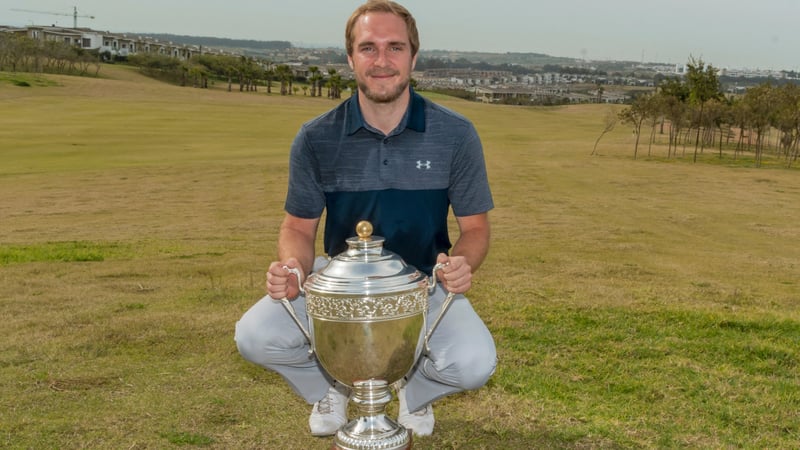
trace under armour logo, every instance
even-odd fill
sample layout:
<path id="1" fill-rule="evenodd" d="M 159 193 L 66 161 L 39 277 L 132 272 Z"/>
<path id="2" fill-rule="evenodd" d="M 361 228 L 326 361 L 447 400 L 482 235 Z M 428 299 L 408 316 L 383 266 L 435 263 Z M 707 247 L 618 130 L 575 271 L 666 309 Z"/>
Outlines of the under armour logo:
<path id="1" fill-rule="evenodd" d="M 425 161 L 424 163 L 420 160 L 419 160 L 415 163 L 417 164 L 416 167 L 417 169 L 421 169 L 425 168 L 427 170 L 431 169 L 431 161 Z"/>

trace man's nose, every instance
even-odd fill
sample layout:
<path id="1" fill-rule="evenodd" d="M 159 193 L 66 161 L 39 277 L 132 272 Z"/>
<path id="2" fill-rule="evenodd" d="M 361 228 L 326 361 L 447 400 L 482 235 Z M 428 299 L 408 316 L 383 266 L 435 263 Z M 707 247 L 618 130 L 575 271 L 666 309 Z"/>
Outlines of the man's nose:
<path id="1" fill-rule="evenodd" d="M 378 66 L 385 66 L 388 60 L 388 49 L 378 49 L 376 58 L 375 59 L 374 64 Z"/>

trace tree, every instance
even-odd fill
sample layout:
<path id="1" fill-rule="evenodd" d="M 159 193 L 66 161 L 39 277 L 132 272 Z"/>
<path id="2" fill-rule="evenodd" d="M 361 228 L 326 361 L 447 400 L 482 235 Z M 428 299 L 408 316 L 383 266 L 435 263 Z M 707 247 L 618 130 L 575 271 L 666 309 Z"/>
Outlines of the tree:
<path id="1" fill-rule="evenodd" d="M 731 100 L 731 106 L 730 106 L 732 125 L 739 128 L 739 135 L 733 158 L 736 159 L 740 150 L 742 150 L 746 129 L 749 125 L 750 119 L 750 114 L 749 109 L 743 98 L 735 98 Z"/>
<path id="2" fill-rule="evenodd" d="M 239 58 L 227 55 L 220 55 L 200 54 L 192 57 L 190 61 L 195 68 L 193 72 L 199 77 L 199 85 L 204 88 L 207 88 L 209 79 L 213 77 L 227 81 L 227 88 L 228 92 L 232 91 L 233 76 L 239 73 L 241 63 Z"/>
<path id="3" fill-rule="evenodd" d="M 277 77 L 280 82 L 280 91 L 281 95 L 289 95 L 291 92 L 291 84 L 293 76 L 292 69 L 288 65 L 283 64 L 276 66 L 275 71 Z"/>
<path id="4" fill-rule="evenodd" d="M 650 137 L 648 141 L 648 157 L 651 156 L 652 146 L 655 140 L 656 128 L 659 122 L 663 123 L 664 118 L 663 109 L 664 111 L 663 102 L 663 97 L 659 95 L 655 94 L 649 97 L 647 105 L 648 111 L 648 123 L 650 127 Z"/>
<path id="5" fill-rule="evenodd" d="M 788 167 L 791 167 L 793 161 L 796 160 L 798 153 L 798 141 L 800 141 L 800 88 L 798 85 L 789 83 L 782 86 L 776 90 L 773 120 L 773 124 L 781 133 L 780 142 Z"/>
<path id="6" fill-rule="evenodd" d="M 730 126 L 733 122 L 732 117 L 731 102 L 724 98 L 720 99 L 714 99 L 708 102 L 706 110 L 706 123 L 713 126 L 715 130 L 719 132 L 719 158 L 721 159 L 723 155 L 723 139 L 730 134 Z"/>
<path id="7" fill-rule="evenodd" d="M 270 62 L 264 72 L 264 76 L 266 80 L 267 90 L 267 94 L 272 94 L 272 83 L 276 76 L 276 72 L 272 64 Z"/>
<path id="8" fill-rule="evenodd" d="M 661 98 L 659 104 L 663 113 L 670 123 L 670 130 L 668 150 L 668 158 L 674 144 L 675 152 L 677 156 L 677 147 L 678 137 L 685 121 L 687 108 L 686 103 L 689 97 L 689 92 L 685 83 L 678 79 L 670 78 L 660 83 L 658 94 Z"/>
<path id="9" fill-rule="evenodd" d="M 768 82 L 761 85 L 747 90 L 744 97 L 744 104 L 747 110 L 750 126 L 756 134 L 755 162 L 757 167 L 761 166 L 764 148 L 764 135 L 770 126 L 772 110 L 772 87 Z"/>
<path id="10" fill-rule="evenodd" d="M 322 79 L 322 75 L 320 73 L 319 67 L 315 66 L 310 66 L 308 71 L 312 74 L 309 78 L 311 95 L 312 97 L 316 97 L 317 90 L 317 86 L 321 79 Z"/>
<path id="11" fill-rule="evenodd" d="M 633 125 L 633 131 L 636 137 L 634 148 L 634 159 L 638 158 L 637 157 L 642 124 L 650 113 L 649 101 L 652 94 L 644 94 L 635 98 L 630 107 L 626 108 L 619 113 L 619 119 L 624 123 L 628 123 Z"/>
<path id="12" fill-rule="evenodd" d="M 687 67 L 686 81 L 689 92 L 689 99 L 691 103 L 699 107 L 699 114 L 697 120 L 697 136 L 695 144 L 694 157 L 694 163 L 697 159 L 698 148 L 700 145 L 700 136 L 703 125 L 703 116 L 706 103 L 711 100 L 722 98 L 721 86 L 718 75 L 718 70 L 710 65 L 706 66 L 702 59 L 697 60 L 691 57 Z"/>
<path id="13" fill-rule="evenodd" d="M 614 129 L 618 120 L 618 117 L 611 108 L 606 114 L 604 124 L 604 128 L 600 135 L 597 139 L 594 145 L 593 150 L 591 154 L 592 156 L 596 154 L 597 145 L 603 136 Z"/>
<path id="14" fill-rule="evenodd" d="M 341 76 L 335 68 L 329 68 L 328 72 L 329 76 L 328 81 L 328 97 L 332 99 L 341 99 L 341 89 L 344 84 Z"/>
<path id="15" fill-rule="evenodd" d="M 597 82 L 596 89 L 596 102 L 598 103 L 602 103 L 603 101 L 603 95 L 605 91 L 604 87 L 598 83 Z"/>

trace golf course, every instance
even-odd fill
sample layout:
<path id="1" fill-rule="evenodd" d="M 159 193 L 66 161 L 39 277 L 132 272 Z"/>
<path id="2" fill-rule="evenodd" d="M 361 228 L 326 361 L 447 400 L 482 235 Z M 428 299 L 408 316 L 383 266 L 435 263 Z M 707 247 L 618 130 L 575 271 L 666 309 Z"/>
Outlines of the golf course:
<path id="1" fill-rule="evenodd" d="M 233 339 L 235 322 L 265 293 L 265 270 L 274 259 L 287 182 L 289 147 L 300 125 L 342 101 L 320 97 L 229 91 L 223 81 L 201 89 L 158 82 L 125 65 L 106 65 L 95 78 L 0 72 L 0 449 L 328 449 L 333 439 L 312 437 L 307 426 L 310 408 L 278 375 L 246 362 L 239 354 Z M 756 167 L 750 154 L 706 148 L 693 163 L 692 147 L 668 157 L 665 135 L 649 148 L 644 135 L 635 160 L 632 127 L 619 123 L 594 146 L 608 119 L 626 106 L 597 104 L 533 107 L 482 104 L 422 91 L 428 97 L 472 120 L 482 139 L 494 201 L 491 250 L 467 295 L 495 337 L 499 358 L 497 371 L 484 388 L 451 396 L 435 403 L 436 427 L 433 436 L 413 439 L 416 449 L 732 449 L 795 449 L 800 447 L 800 168 L 777 163 Z"/>

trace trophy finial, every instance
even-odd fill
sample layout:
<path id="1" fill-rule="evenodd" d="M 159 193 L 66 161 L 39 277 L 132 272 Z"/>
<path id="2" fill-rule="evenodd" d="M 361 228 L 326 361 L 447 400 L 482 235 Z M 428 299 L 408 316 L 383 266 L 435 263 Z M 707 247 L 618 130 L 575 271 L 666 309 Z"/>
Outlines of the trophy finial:
<path id="1" fill-rule="evenodd" d="M 360 221 L 356 226 L 356 231 L 360 241 L 366 241 L 370 240 L 373 232 L 373 228 L 372 224 L 368 221 Z"/>

